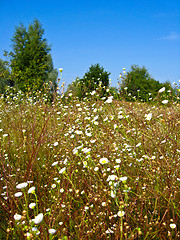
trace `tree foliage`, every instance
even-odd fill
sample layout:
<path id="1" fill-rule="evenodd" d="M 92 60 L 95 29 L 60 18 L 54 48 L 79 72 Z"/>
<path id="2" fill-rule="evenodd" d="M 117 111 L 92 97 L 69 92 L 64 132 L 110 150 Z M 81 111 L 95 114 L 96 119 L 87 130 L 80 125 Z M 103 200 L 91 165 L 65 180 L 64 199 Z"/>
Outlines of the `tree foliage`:
<path id="1" fill-rule="evenodd" d="M 93 64 L 95 65 L 91 65 L 91 66 L 87 72 L 85 74 L 82 79 L 76 78 L 76 79 L 73 83 L 68 86 L 67 92 L 72 91 L 74 95 L 75 95 L 81 98 L 86 96 L 87 94 L 92 92 L 95 90 L 99 89 L 100 93 L 99 91 L 100 96 L 102 96 L 104 95 L 106 90 L 109 85 L 109 75 L 111 74 L 104 70 L 104 68 L 98 64 Z"/>
<path id="2" fill-rule="evenodd" d="M 152 78 L 147 69 L 143 66 L 142 68 L 137 65 L 132 65 L 130 71 L 128 72 L 127 73 L 122 81 L 121 89 L 121 93 L 123 93 L 126 99 L 127 100 L 131 100 L 134 98 L 139 99 L 143 101 L 148 101 L 149 98 L 153 98 L 157 96 L 159 89 L 163 87 L 164 85 L 166 88 L 166 90 L 172 90 L 171 84 L 167 82 L 165 83 L 161 83 L 153 78 Z"/>
<path id="3" fill-rule="evenodd" d="M 10 72 L 6 64 L 6 62 L 1 59 L 0 60 L 0 94 L 3 94 L 6 88 L 6 86 L 13 86 L 13 82 L 11 80 L 10 76 Z"/>
<path id="4" fill-rule="evenodd" d="M 31 90 L 37 90 L 41 89 L 44 83 L 50 80 L 51 74 L 53 70 L 53 65 L 51 56 L 50 51 L 51 49 L 49 45 L 48 47 L 47 40 L 43 37 L 44 31 L 41 24 L 36 18 L 33 23 L 29 25 L 28 29 L 25 28 L 23 24 L 15 28 L 15 32 L 12 41 L 13 43 L 12 48 L 12 52 L 10 53 L 11 69 L 11 73 L 15 83 L 15 86 L 19 89 L 25 92 Z"/>

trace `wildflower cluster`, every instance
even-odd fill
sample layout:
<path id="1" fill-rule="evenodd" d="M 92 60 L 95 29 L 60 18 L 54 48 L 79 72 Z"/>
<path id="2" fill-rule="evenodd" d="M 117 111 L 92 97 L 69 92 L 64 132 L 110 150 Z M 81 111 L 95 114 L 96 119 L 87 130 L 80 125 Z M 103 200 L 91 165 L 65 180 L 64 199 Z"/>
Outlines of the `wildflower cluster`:
<path id="1" fill-rule="evenodd" d="M 144 103 L 117 101 L 110 95 L 95 101 L 89 98 L 79 99 L 75 97 L 57 95 L 53 102 L 48 103 L 45 96 L 38 96 L 19 97 L 18 103 L 12 99 L 0 100 L 0 151 L 1 157 L 0 190 L 1 198 L 0 202 L 2 218 L 0 224 L 3 230 L 0 236 L 3 239 L 179 239 L 180 209 L 179 195 L 180 181 L 179 171 L 180 157 L 180 109 L 177 101 L 162 104 L 150 105 Z M 163 101 L 160 96 L 166 90 L 162 88 L 159 92 L 159 100 Z M 97 93 L 91 91 L 92 96 Z"/>

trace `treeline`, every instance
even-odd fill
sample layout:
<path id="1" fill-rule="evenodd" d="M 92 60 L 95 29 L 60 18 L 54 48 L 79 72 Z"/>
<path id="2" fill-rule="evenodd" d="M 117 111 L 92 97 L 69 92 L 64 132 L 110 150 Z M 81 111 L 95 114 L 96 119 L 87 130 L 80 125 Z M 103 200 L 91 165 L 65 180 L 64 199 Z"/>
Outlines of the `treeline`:
<path id="1" fill-rule="evenodd" d="M 14 34 L 12 38 L 12 52 L 5 52 L 6 61 L 0 60 L 0 92 L 1 94 L 5 93 L 7 86 L 14 87 L 15 90 L 24 92 L 25 93 L 30 92 L 43 91 L 45 86 L 51 94 L 56 92 L 58 88 L 58 73 L 57 69 L 54 69 L 51 53 L 51 47 L 48 45 L 47 40 L 44 36 L 44 30 L 39 22 L 36 18 L 27 28 L 22 24 L 15 28 Z M 132 65 L 130 71 L 126 73 L 125 68 L 119 76 L 118 83 L 118 87 L 110 87 L 110 73 L 104 70 L 104 68 L 98 64 L 93 64 L 82 78 L 78 78 L 68 86 L 65 96 L 75 96 L 81 98 L 95 96 L 101 98 L 109 94 L 119 99 L 123 98 L 128 101 L 132 101 L 136 100 L 145 101 L 156 98 L 159 90 L 164 86 L 166 90 L 166 94 L 170 94 L 173 96 L 177 96 L 177 88 L 172 87 L 170 82 L 161 83 L 153 78 L 151 76 L 145 67 L 140 67 L 137 65 Z"/>
<path id="2" fill-rule="evenodd" d="M 77 77 L 75 81 L 68 85 L 68 88 L 66 92 L 66 96 L 71 96 L 72 95 L 76 96 L 80 98 L 95 96 L 99 98 L 103 97 L 110 94 L 111 95 L 118 99 L 123 99 L 127 101 L 134 101 L 138 100 L 143 101 L 147 101 L 157 98 L 158 92 L 161 88 L 165 88 L 164 98 L 166 95 L 177 96 L 177 89 L 172 87 L 170 82 L 161 83 L 153 78 L 152 78 L 147 69 L 143 66 L 142 68 L 137 65 L 132 65 L 130 71 L 126 72 L 124 67 L 123 72 L 119 75 L 118 83 L 118 87 L 110 87 L 110 82 L 109 75 L 111 74 L 104 70 L 104 68 L 98 64 L 96 64 L 91 66 L 85 74 L 82 79 L 78 78 Z"/>

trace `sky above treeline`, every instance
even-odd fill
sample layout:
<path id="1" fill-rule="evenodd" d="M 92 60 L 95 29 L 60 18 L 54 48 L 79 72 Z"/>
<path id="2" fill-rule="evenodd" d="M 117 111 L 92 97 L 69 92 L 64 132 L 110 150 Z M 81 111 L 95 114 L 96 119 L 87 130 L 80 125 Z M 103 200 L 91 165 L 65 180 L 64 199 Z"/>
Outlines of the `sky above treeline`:
<path id="1" fill-rule="evenodd" d="M 79 1 L 68 0 L 64 1 L 58 0 L 50 1 L 34 0 L 28 1 L 16 0 L 0 0 L 0 6 L 1 10 L 0 19 L 0 58 L 4 60 L 3 54 L 4 50 L 11 51 L 11 40 L 15 31 L 15 27 L 22 23 L 27 27 L 35 18 L 39 20 L 45 32 L 44 36 L 52 49 L 51 51 L 53 62 L 55 68 L 63 68 L 62 81 L 66 82 L 66 86 L 78 77 L 82 77 L 92 64 L 99 63 L 107 71 L 111 73 L 110 77 L 112 82 L 112 86 L 117 86 L 119 74 L 126 68 L 126 71 L 130 71 L 131 65 L 135 64 L 141 67 L 145 66 L 153 78 L 161 82 L 169 81 L 178 83 L 180 76 L 180 0 L 153 0 L 149 1 L 145 0 L 126 0 L 128 1 L 114 0 L 109 1 L 103 0 L 90 0 Z"/>

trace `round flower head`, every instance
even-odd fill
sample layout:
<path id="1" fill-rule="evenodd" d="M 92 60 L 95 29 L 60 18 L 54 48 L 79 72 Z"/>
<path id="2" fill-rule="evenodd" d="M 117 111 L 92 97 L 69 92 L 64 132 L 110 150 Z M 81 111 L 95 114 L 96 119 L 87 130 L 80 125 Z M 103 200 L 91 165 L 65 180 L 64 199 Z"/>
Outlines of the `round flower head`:
<path id="1" fill-rule="evenodd" d="M 66 169 L 66 167 L 62 168 L 59 172 L 60 174 L 65 173 Z"/>
<path id="2" fill-rule="evenodd" d="M 120 217 L 123 217 L 125 214 L 125 212 L 123 211 L 118 211 L 117 215 Z"/>
<path id="3" fill-rule="evenodd" d="M 57 161 L 53 163 L 52 166 L 54 166 L 58 164 L 58 161 Z"/>
<path id="4" fill-rule="evenodd" d="M 167 104 L 168 102 L 168 100 L 163 100 L 162 102 L 163 104 Z"/>
<path id="5" fill-rule="evenodd" d="M 28 191 L 29 195 L 31 192 L 32 194 L 35 193 L 35 187 L 31 187 Z"/>
<path id="6" fill-rule="evenodd" d="M 59 71 L 62 72 L 63 70 L 63 68 L 59 68 Z"/>
<path id="7" fill-rule="evenodd" d="M 101 158 L 100 160 L 100 164 L 105 164 L 109 162 L 110 161 L 106 158 Z"/>
<path id="8" fill-rule="evenodd" d="M 14 194 L 15 197 L 19 197 L 22 196 L 22 192 L 18 192 Z"/>
<path id="9" fill-rule="evenodd" d="M 148 113 L 150 114 L 145 114 L 145 116 L 146 120 L 150 121 L 152 117 L 152 113 Z"/>
<path id="10" fill-rule="evenodd" d="M 27 182 L 23 182 L 23 183 L 17 185 L 16 188 L 18 189 L 22 189 L 26 187 L 27 187 L 28 183 Z"/>
<path id="11" fill-rule="evenodd" d="M 175 229 L 176 228 L 176 224 L 172 223 L 170 224 L 170 228 Z"/>
<path id="12" fill-rule="evenodd" d="M 56 231 L 55 229 L 50 229 L 48 230 L 49 234 L 53 234 L 57 232 Z"/>
<path id="13" fill-rule="evenodd" d="M 43 219 L 43 214 L 41 213 L 37 215 L 34 220 L 34 223 L 37 224 L 41 223 Z"/>
<path id="14" fill-rule="evenodd" d="M 58 142 L 56 142 L 55 141 L 54 146 L 58 146 Z"/>
<path id="15" fill-rule="evenodd" d="M 113 98 L 113 96 L 109 96 L 107 100 L 106 99 L 105 103 L 111 103 Z"/>
<path id="16" fill-rule="evenodd" d="M 164 92 L 165 91 L 165 87 L 162 87 L 159 91 L 159 93 Z"/>
<path id="17" fill-rule="evenodd" d="M 36 205 L 36 203 L 30 203 L 29 206 L 30 209 L 34 209 Z"/>
<path id="18" fill-rule="evenodd" d="M 22 218 L 22 216 L 18 214 L 15 214 L 14 217 L 15 220 L 18 221 Z"/>
<path id="19" fill-rule="evenodd" d="M 123 182 L 127 180 L 127 177 L 121 177 L 120 180 L 121 181 Z"/>

